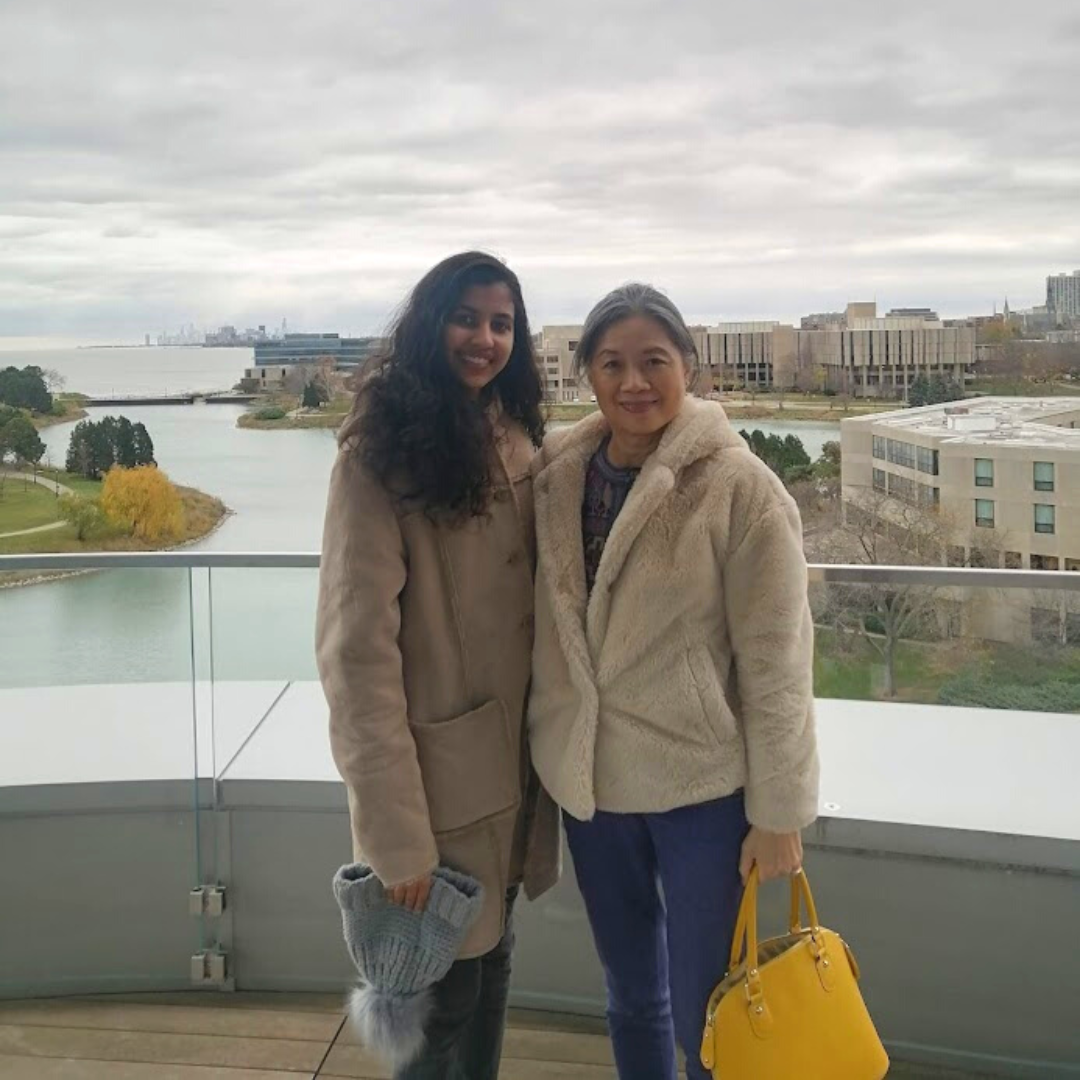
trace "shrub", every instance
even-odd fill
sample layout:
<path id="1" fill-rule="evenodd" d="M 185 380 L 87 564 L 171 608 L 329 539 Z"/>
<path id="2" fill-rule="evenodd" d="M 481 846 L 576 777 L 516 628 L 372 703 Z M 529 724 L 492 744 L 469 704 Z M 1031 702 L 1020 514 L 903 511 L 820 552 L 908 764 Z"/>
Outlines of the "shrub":
<path id="1" fill-rule="evenodd" d="M 996 683 L 988 680 L 984 673 L 968 671 L 945 683 L 938 692 L 940 704 L 1029 711 L 1080 712 L 1080 683 L 1054 680 L 1037 684 L 1009 683 Z"/>
<path id="2" fill-rule="evenodd" d="M 278 406 L 267 406 L 255 412 L 254 416 L 255 420 L 270 421 L 283 419 L 287 416 L 285 410 Z"/>

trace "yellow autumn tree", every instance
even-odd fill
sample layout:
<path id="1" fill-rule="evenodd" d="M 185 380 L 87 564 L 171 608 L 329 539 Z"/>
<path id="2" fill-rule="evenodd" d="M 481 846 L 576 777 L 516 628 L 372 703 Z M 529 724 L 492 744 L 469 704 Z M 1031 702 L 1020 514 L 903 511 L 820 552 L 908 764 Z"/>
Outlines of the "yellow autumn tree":
<path id="1" fill-rule="evenodd" d="M 182 534 L 184 526 L 184 510 L 179 492 L 165 474 L 154 465 L 131 468 L 114 467 L 106 474 L 100 499 L 102 509 L 108 519 L 148 544 L 177 539 Z"/>

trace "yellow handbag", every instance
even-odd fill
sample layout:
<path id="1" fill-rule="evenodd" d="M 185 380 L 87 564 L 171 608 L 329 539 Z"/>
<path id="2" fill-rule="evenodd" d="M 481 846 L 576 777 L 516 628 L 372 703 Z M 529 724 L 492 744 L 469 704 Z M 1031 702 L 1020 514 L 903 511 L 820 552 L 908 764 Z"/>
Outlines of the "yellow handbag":
<path id="1" fill-rule="evenodd" d="M 858 988 L 859 971 L 849 947 L 836 933 L 820 926 L 806 875 L 800 872 L 792 877 L 789 934 L 759 943 L 757 931 L 758 870 L 753 866 L 738 915 L 728 972 L 709 999 L 700 1058 L 715 1080 L 882 1080 L 890 1064 Z M 809 927 L 800 927 L 800 901 L 805 903 Z"/>

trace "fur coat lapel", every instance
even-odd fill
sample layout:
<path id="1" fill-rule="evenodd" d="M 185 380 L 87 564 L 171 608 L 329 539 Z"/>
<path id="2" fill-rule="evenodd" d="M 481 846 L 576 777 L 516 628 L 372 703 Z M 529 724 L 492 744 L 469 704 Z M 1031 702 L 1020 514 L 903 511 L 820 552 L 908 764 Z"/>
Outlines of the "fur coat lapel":
<path id="1" fill-rule="evenodd" d="M 720 406 L 688 396 L 680 414 L 669 424 L 658 447 L 643 468 L 607 540 L 591 596 L 586 595 L 581 515 L 587 464 L 611 428 L 598 412 L 569 429 L 549 435 L 536 466 L 538 548 L 552 602 L 558 634 L 567 656 L 577 655 L 592 680 L 603 647 L 610 611 L 611 591 L 639 535 L 675 488 L 679 472 L 693 462 L 721 448 L 745 448 L 744 440 L 734 431 Z"/>

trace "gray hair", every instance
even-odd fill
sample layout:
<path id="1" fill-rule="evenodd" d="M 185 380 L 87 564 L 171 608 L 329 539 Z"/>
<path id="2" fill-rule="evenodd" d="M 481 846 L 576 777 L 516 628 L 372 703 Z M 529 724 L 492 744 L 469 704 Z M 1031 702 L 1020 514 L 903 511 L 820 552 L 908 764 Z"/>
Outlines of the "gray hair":
<path id="1" fill-rule="evenodd" d="M 574 355 L 574 372 L 579 379 L 586 375 L 594 355 L 604 334 L 614 325 L 628 318 L 639 316 L 650 318 L 659 324 L 678 350 L 691 374 L 691 382 L 696 380 L 700 365 L 699 354 L 692 335 L 681 314 L 669 298 L 651 285 L 636 282 L 623 285 L 613 290 L 595 305 L 588 315 Z"/>

